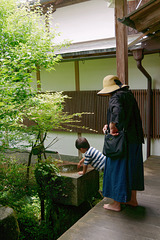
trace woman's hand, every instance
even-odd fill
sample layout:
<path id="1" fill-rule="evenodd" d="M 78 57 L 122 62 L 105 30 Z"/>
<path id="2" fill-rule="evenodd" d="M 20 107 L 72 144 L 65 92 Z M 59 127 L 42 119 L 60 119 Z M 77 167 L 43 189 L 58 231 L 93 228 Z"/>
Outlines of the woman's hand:
<path id="1" fill-rule="evenodd" d="M 106 125 L 108 124 L 104 125 L 103 130 L 104 135 L 105 134 L 108 128 L 108 125 Z"/>
<path id="2" fill-rule="evenodd" d="M 114 136 L 119 135 L 119 133 L 115 123 L 111 122 L 109 125 L 110 130 L 110 134 Z"/>

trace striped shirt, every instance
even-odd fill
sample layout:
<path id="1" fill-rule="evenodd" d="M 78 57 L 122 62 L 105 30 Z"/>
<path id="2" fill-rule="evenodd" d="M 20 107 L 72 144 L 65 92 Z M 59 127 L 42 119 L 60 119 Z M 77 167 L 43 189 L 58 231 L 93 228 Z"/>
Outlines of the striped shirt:
<path id="1" fill-rule="evenodd" d="M 89 164 L 94 168 L 99 171 L 99 170 L 104 169 L 105 164 L 106 160 L 106 156 L 105 156 L 99 151 L 92 147 L 91 147 L 85 152 L 84 157 L 85 157 L 84 164 L 84 165 L 88 165 Z"/>

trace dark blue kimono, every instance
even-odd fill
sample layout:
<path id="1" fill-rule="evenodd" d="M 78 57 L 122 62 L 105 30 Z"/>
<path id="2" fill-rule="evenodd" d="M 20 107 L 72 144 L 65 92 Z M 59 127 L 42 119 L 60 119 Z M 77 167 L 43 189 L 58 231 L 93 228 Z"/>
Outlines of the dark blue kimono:
<path id="1" fill-rule="evenodd" d="M 107 158 L 106 166 L 104 170 L 103 187 L 103 196 L 114 199 L 115 201 L 122 202 L 126 202 L 130 200 L 132 190 L 144 190 L 144 173 L 143 166 L 142 145 L 143 141 L 144 143 L 142 124 L 138 107 L 137 103 L 131 91 L 126 88 L 122 88 L 114 93 L 110 99 L 109 103 L 109 107 L 107 113 L 107 121 L 108 127 L 110 122 L 114 122 L 119 131 L 123 129 L 125 124 L 125 121 L 129 113 L 129 122 L 126 128 L 127 134 L 127 146 L 128 150 L 126 155 L 124 157 L 117 159 L 113 159 Z"/>

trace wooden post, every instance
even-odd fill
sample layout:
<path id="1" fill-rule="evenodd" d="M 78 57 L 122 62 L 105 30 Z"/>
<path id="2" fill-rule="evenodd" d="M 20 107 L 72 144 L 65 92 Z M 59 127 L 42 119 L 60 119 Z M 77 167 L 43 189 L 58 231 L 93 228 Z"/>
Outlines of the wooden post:
<path id="1" fill-rule="evenodd" d="M 79 72 L 79 61 L 75 61 L 74 64 L 75 62 L 75 83 L 76 91 L 80 91 L 80 87 Z M 79 158 L 82 158 L 82 154 L 79 150 L 78 153 Z M 78 137 L 81 137 L 81 133 L 78 132 Z"/>
<path id="2" fill-rule="evenodd" d="M 37 69 L 36 75 L 37 79 L 36 78 L 37 82 L 37 91 L 41 91 L 41 83 L 40 74 L 40 70 L 38 66 Z"/>
<path id="3" fill-rule="evenodd" d="M 116 52 L 117 70 L 117 75 L 122 82 L 126 84 L 128 84 L 128 46 L 127 27 L 123 24 L 117 21 L 118 18 L 123 18 L 126 14 L 127 16 L 127 0 L 115 0 L 115 20 L 116 38 Z"/>
<path id="4" fill-rule="evenodd" d="M 79 74 L 79 61 L 75 61 L 74 64 L 75 62 L 75 81 L 76 91 L 80 91 L 80 87 Z"/>

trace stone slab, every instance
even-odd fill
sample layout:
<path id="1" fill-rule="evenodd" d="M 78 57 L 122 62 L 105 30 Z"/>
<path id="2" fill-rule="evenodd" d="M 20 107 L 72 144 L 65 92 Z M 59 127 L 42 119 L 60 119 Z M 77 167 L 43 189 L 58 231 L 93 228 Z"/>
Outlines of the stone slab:
<path id="1" fill-rule="evenodd" d="M 60 172 L 61 176 L 65 178 L 63 189 L 66 188 L 65 189 L 65 195 L 63 190 L 62 191 L 62 195 L 59 195 L 58 200 L 57 198 L 53 199 L 56 201 L 54 202 L 60 203 L 66 205 L 78 206 L 84 202 L 87 201 L 91 200 L 93 196 L 94 196 L 98 193 L 99 187 L 99 175 L 98 171 L 94 170 L 93 168 L 89 168 L 86 174 L 84 175 L 79 175 L 78 172 L 79 171 L 70 173 L 64 172 Z M 77 169 L 77 164 L 76 167 Z"/>

